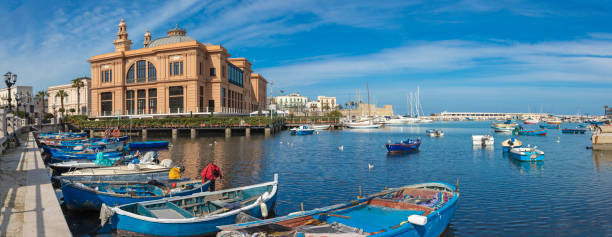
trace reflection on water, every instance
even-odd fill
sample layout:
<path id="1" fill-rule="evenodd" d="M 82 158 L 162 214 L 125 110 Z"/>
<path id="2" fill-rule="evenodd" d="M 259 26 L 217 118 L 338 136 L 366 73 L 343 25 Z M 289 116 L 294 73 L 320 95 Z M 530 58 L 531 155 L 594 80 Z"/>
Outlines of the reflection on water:
<path id="1" fill-rule="evenodd" d="M 275 172 L 279 174 L 279 185 L 278 200 L 275 212 L 280 216 L 300 209 L 300 202 L 308 209 L 345 202 L 357 196 L 361 185 L 365 194 L 374 193 L 385 188 L 430 181 L 441 181 L 454 184 L 459 177 L 461 196 L 456 213 L 445 236 L 597 236 L 612 235 L 612 199 L 606 197 L 612 196 L 612 156 L 610 152 L 600 152 L 583 149 L 591 143 L 585 135 L 563 134 L 558 130 L 550 130 L 547 136 L 518 137 L 523 143 L 536 145 L 546 153 L 544 162 L 517 162 L 502 152 L 500 143 L 513 135 L 494 133 L 487 122 L 443 122 L 416 126 L 386 127 L 379 129 L 349 129 L 338 131 L 322 131 L 318 134 L 306 136 L 292 136 L 286 131 L 267 137 L 257 135 L 249 137 L 237 136 L 226 138 L 222 136 L 191 139 L 181 138 L 170 140 L 173 145 L 169 150 L 160 151 L 160 158 L 170 158 L 185 165 L 185 176 L 199 178 L 199 172 L 210 162 L 214 162 L 221 167 L 224 177 L 219 183 L 219 187 L 229 188 L 271 180 Z M 422 142 L 419 151 L 389 155 L 384 145 L 388 140 L 394 141 L 421 136 Z M 496 142 L 492 148 L 473 148 L 471 136 L 475 134 L 493 134 Z M 439 128 L 445 132 L 445 137 L 427 137 L 424 131 L 430 128 Z M 169 140 L 164 137 L 153 138 L 149 140 Z M 93 220 L 97 223 L 97 215 L 92 215 Z M 373 164 L 375 168 L 369 169 L 367 164 Z M 556 137 L 561 137 L 559 144 Z"/>
<path id="2" fill-rule="evenodd" d="M 603 170 L 611 170 L 612 168 L 612 151 L 606 150 L 594 150 L 593 149 L 592 154 L 594 165 L 597 171 L 600 172 Z"/>

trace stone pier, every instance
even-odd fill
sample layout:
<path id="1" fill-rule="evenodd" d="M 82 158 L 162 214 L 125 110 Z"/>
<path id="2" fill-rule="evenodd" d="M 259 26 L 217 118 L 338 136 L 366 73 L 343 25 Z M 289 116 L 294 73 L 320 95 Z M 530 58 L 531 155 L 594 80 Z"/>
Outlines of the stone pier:
<path id="1" fill-rule="evenodd" d="M 251 132 L 251 129 L 249 128 L 245 128 L 245 136 L 248 136 L 246 137 L 250 136 Z"/>
<path id="2" fill-rule="evenodd" d="M 231 137 L 231 128 L 225 128 L 225 137 Z"/>
<path id="3" fill-rule="evenodd" d="M 50 181 L 49 175 L 49 171 L 45 166 L 40 151 L 37 147 L 32 134 L 30 133 L 28 138 L 23 145 L 10 151 L 0 157 L 0 194 L 0 198 L 3 205 L 0 212 L 0 236 L 71 236 L 71 234 Z"/>
<path id="4" fill-rule="evenodd" d="M 141 134 L 142 138 L 145 138 L 146 139 L 148 135 L 147 129 L 145 128 L 146 129 L 142 129 Z"/>
<path id="5" fill-rule="evenodd" d="M 192 128 L 190 129 L 191 139 L 195 139 L 197 136 L 197 132 L 195 128 Z"/>
<path id="6" fill-rule="evenodd" d="M 175 139 L 178 137 L 178 129 L 174 128 L 173 130 L 172 128 L 172 138 Z"/>

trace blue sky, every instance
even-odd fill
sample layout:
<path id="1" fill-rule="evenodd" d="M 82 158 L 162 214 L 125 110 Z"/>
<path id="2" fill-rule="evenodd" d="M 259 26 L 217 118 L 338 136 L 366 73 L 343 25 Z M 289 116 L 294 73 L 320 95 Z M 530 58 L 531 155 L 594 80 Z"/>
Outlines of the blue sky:
<path id="1" fill-rule="evenodd" d="M 529 105 L 533 113 L 541 111 L 567 114 L 586 113 L 603 113 L 603 105 L 612 102 L 612 1 L 522 1 L 518 0 L 412 1 L 328 1 L 277 0 L 273 1 L 17 1 L 0 1 L 0 22 L 3 26 L 0 39 L 0 72 L 11 71 L 19 75 L 19 84 L 33 85 L 35 90 L 66 82 L 75 77 L 90 74 L 88 58 L 94 55 L 113 51 L 119 19 L 125 18 L 133 48 L 142 48 L 143 34 L 148 28 L 155 38 L 164 36 L 166 31 L 177 24 L 198 41 L 224 45 L 234 57 L 245 57 L 252 61 L 255 70 L 274 82 L 273 93 L 277 96 L 280 91 L 301 93 L 312 98 L 321 95 L 336 96 L 341 103 L 356 95 L 358 88 L 365 101 L 365 84 L 369 84 L 372 100 L 379 104 L 393 104 L 396 113 L 406 113 L 406 94 L 420 86 L 425 113 L 455 111 L 526 112 Z"/>

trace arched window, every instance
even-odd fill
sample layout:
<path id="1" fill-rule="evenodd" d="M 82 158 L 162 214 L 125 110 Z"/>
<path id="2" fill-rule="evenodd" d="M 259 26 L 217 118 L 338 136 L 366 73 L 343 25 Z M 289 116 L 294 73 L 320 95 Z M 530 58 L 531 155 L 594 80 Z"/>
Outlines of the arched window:
<path id="1" fill-rule="evenodd" d="M 134 81 L 134 65 L 132 65 L 129 69 L 127 73 L 126 82 L 127 83 L 133 83 Z"/>
<path id="2" fill-rule="evenodd" d="M 150 62 L 148 62 L 148 81 L 151 82 L 156 81 L 156 69 L 154 65 Z"/>
<path id="3" fill-rule="evenodd" d="M 132 64 L 128 70 L 126 78 L 126 83 L 134 83 L 136 78 L 136 82 L 140 83 L 148 81 L 151 82 L 156 81 L 156 69 L 154 65 L 150 62 L 144 60 L 140 60 L 133 64 Z"/>

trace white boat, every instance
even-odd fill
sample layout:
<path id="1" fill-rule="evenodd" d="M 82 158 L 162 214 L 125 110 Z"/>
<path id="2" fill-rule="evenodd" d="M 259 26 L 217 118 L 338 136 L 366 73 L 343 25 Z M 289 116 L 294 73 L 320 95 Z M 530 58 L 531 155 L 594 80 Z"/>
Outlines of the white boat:
<path id="1" fill-rule="evenodd" d="M 494 144 L 494 137 L 490 135 L 472 135 L 472 139 L 474 147 L 475 146 L 493 146 Z"/>
<path id="2" fill-rule="evenodd" d="M 529 119 L 527 119 L 523 120 L 523 123 L 526 124 L 536 124 L 540 121 L 532 118 Z"/>
<path id="3" fill-rule="evenodd" d="M 316 130 L 326 130 L 330 128 L 332 126 L 329 124 L 325 124 L 327 125 L 312 125 L 310 126 Z"/>
<path id="4" fill-rule="evenodd" d="M 345 125 L 347 128 L 356 129 L 376 129 L 381 127 L 381 125 L 379 124 L 375 124 L 368 122 L 356 122 L 354 123 L 349 123 Z"/>
<path id="5" fill-rule="evenodd" d="M 427 135 L 431 137 L 440 137 L 444 136 L 444 132 L 440 130 L 436 129 L 429 129 L 427 130 L 426 131 Z"/>
<path id="6" fill-rule="evenodd" d="M 419 119 L 419 122 L 422 123 L 432 123 L 433 121 L 434 120 L 423 118 Z"/>
<path id="7" fill-rule="evenodd" d="M 132 164 L 99 168 L 81 169 L 63 173 L 59 176 L 54 177 L 58 179 L 64 179 L 72 181 L 95 181 L 99 180 L 104 181 L 139 181 L 153 179 L 168 178 L 169 172 L 173 167 L 172 160 L 166 159 L 158 164 Z"/>

